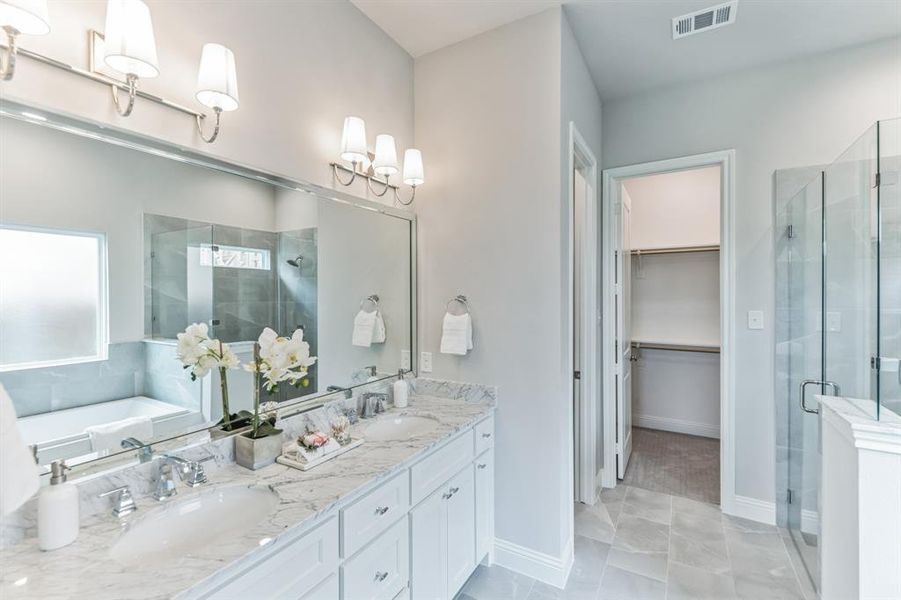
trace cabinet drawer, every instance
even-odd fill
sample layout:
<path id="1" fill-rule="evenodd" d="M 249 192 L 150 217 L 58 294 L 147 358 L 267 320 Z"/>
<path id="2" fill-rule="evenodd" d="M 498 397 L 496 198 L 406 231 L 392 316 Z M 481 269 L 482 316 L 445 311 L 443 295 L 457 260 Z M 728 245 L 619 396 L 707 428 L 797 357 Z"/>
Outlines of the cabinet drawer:
<path id="1" fill-rule="evenodd" d="M 336 600 L 339 596 L 339 579 L 337 573 L 334 573 L 313 589 L 308 591 L 304 595 L 300 597 L 300 600 Z"/>
<path id="2" fill-rule="evenodd" d="M 345 561 L 341 569 L 343 597 L 346 600 L 391 600 L 407 586 L 409 578 L 409 547 L 407 519 L 403 518 L 355 556 Z"/>
<path id="3" fill-rule="evenodd" d="M 477 455 L 494 446 L 494 417 L 491 416 L 476 424 L 474 429 L 475 431 L 475 454 Z"/>
<path id="4" fill-rule="evenodd" d="M 473 450 L 473 431 L 469 430 L 422 460 L 411 468 L 411 500 L 414 505 L 423 499 L 458 472 L 467 464 L 471 462 L 474 455 Z"/>
<path id="5" fill-rule="evenodd" d="M 409 507 L 409 472 L 405 470 L 400 474 L 394 477 L 341 511 L 342 545 L 341 549 L 343 558 L 351 556 L 386 529 L 399 518 L 404 515 Z"/>
<path id="6" fill-rule="evenodd" d="M 308 597 L 304 594 L 311 594 L 310 598 L 321 598 L 314 591 L 338 569 L 338 518 L 332 518 L 326 523 L 318 527 L 297 540 L 271 552 L 262 552 L 244 565 L 239 563 L 236 570 L 241 570 L 235 578 L 206 597 L 218 600 L 229 600 L 258 597 L 264 590 L 267 599 L 280 600 L 295 600 Z"/>

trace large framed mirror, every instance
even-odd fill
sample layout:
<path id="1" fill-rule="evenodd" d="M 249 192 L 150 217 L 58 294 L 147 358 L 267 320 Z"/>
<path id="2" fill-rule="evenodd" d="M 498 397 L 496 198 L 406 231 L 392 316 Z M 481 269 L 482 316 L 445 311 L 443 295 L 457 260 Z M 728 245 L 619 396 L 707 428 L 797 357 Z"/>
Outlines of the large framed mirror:
<path id="1" fill-rule="evenodd" d="M 416 332 L 415 277 L 416 219 L 411 213 L 250 168 L 225 162 L 132 135 L 4 100 L 0 112 L 0 381 L 14 403 L 21 431 L 42 465 L 57 459 L 84 462 L 126 451 L 135 440 L 146 445 L 213 428 L 223 419 L 221 380 L 215 369 L 194 381 L 178 357 L 177 335 L 193 324 L 203 324 L 209 337 L 228 345 L 243 364 L 251 360 L 254 342 L 266 327 L 287 338 L 301 334 L 316 362 L 296 386 L 283 386 L 265 399 L 303 410 L 319 406 L 330 395 L 414 368 Z M 230 412 L 252 409 L 254 378 L 241 367 L 227 371 Z M 365 327 L 372 314 L 378 315 L 373 328 Z"/>

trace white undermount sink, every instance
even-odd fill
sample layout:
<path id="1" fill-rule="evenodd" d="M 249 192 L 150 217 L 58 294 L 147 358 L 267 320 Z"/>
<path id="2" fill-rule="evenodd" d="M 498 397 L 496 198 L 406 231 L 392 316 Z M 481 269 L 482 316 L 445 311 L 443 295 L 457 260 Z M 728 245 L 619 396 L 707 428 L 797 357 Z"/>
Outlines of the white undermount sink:
<path id="1" fill-rule="evenodd" d="M 231 486 L 209 490 L 182 500 L 175 498 L 163 506 L 148 513 L 146 517 L 135 522 L 117 541 L 110 550 L 110 557 L 122 565 L 148 564 L 206 546 L 218 538 L 238 536 L 252 528 L 268 516 L 279 502 L 278 495 L 267 487 L 257 486 Z"/>
<path id="2" fill-rule="evenodd" d="M 432 418 L 408 415 L 394 416 L 386 415 L 381 417 L 367 427 L 362 434 L 365 439 L 375 441 L 403 441 L 430 432 L 438 426 L 438 421 Z"/>

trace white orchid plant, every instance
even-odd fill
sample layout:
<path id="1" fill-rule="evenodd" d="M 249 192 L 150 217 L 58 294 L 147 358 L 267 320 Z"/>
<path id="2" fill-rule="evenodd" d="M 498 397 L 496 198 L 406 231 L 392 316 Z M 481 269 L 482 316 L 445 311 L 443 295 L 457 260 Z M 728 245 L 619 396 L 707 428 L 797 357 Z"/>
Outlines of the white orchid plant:
<path id="1" fill-rule="evenodd" d="M 177 335 L 177 357 L 190 372 L 192 381 L 205 376 L 214 368 L 219 370 L 222 395 L 223 417 L 223 427 L 227 430 L 232 430 L 232 416 L 229 409 L 227 377 L 227 370 L 240 367 L 240 363 L 238 358 L 228 345 L 217 339 L 211 339 L 208 334 L 208 326 L 204 323 L 195 323 L 188 326 L 184 332 Z"/>
<path id="2" fill-rule="evenodd" d="M 250 437 L 255 439 L 281 433 L 274 426 L 274 418 L 261 419 L 260 388 L 263 384 L 269 394 L 277 393 L 279 384 L 286 383 L 295 386 L 308 385 L 308 371 L 318 358 L 310 355 L 310 345 L 303 340 L 303 330 L 299 328 L 288 338 L 280 336 L 273 330 L 267 327 L 263 331 L 254 347 L 254 362 L 243 365 L 245 369 L 255 374 L 253 428 Z"/>

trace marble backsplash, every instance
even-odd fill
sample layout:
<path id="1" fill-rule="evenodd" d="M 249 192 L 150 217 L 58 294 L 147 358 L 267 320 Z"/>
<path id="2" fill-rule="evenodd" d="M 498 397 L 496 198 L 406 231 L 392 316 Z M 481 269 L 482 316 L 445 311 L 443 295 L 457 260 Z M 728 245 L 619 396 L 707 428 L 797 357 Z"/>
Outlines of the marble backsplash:
<path id="1" fill-rule="evenodd" d="M 81 517 L 83 524 L 111 511 L 112 501 L 108 498 L 99 498 L 101 493 L 126 485 L 137 499 L 153 493 L 158 465 L 155 461 L 140 463 L 135 459 L 111 468 L 80 476 L 74 482 L 79 488 Z M 287 440 L 304 432 L 308 425 L 315 429 L 329 431 L 331 420 L 353 407 L 360 413 L 364 394 L 368 392 L 384 392 L 389 394 L 389 406 L 393 401 L 391 394 L 393 379 L 354 388 L 354 395 L 347 399 L 340 392 L 333 395 L 334 399 L 313 410 L 279 419 L 276 425 L 284 431 L 283 438 Z M 211 440 L 206 432 L 162 444 L 154 444 L 155 453 L 169 453 L 189 460 L 202 461 L 205 470 L 213 479 L 217 468 L 234 463 L 234 441 L 231 437 Z M 411 404 L 415 404 L 415 395 L 424 395 L 476 403 L 496 404 L 497 388 L 493 386 L 408 377 L 411 392 Z M 0 549 L 13 546 L 25 538 L 36 536 L 37 500 L 36 495 L 16 511 L 0 519 Z M 291 408 L 279 411 L 290 414 Z"/>

